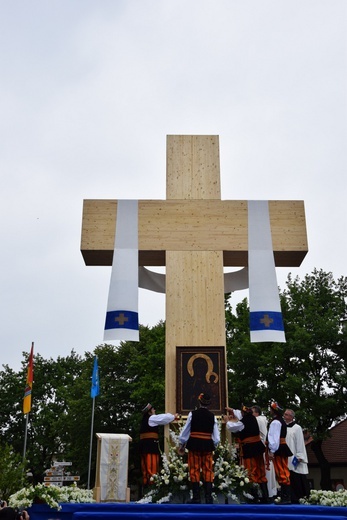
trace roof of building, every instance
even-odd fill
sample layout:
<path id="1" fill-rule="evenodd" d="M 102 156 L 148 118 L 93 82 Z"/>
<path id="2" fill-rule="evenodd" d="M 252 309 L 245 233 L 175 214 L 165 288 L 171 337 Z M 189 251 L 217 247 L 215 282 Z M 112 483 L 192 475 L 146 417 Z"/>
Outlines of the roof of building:
<path id="1" fill-rule="evenodd" d="M 330 464 L 347 465 L 347 418 L 330 429 L 330 436 L 322 442 L 322 450 L 325 457 Z M 312 449 L 312 438 L 310 437 L 307 441 L 306 446 L 308 458 L 308 463 L 313 465 L 319 463 Z"/>

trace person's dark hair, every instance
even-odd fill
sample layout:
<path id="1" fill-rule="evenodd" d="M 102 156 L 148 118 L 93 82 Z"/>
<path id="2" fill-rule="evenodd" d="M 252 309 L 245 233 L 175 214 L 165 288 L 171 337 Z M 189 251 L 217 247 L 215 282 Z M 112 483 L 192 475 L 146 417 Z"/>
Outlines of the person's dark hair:
<path id="1" fill-rule="evenodd" d="M 261 415 L 261 410 L 260 406 L 256 405 L 254 405 L 253 404 L 252 409 L 254 409 L 254 411 L 260 415 Z"/>
<path id="2" fill-rule="evenodd" d="M 205 406 L 209 406 L 211 403 L 211 399 L 209 395 L 210 394 L 205 393 L 201 393 L 198 397 L 198 399 L 200 403 L 200 405 Z"/>

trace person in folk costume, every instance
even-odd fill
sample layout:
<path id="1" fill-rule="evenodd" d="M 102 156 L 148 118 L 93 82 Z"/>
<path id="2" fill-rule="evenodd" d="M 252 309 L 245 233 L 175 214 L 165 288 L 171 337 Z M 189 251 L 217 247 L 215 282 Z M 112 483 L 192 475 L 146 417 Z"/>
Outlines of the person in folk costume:
<path id="1" fill-rule="evenodd" d="M 269 498 L 269 502 L 273 502 L 275 497 L 277 496 L 277 483 L 273 465 L 270 465 L 268 460 L 266 457 L 265 462 L 265 468 L 267 481 L 267 485 Z M 266 416 L 262 414 L 260 406 L 256 405 L 252 405 L 252 411 L 258 422 L 261 440 L 265 446 L 266 444 L 267 435 L 268 429 L 268 421 Z"/>
<path id="2" fill-rule="evenodd" d="M 199 407 L 193 411 L 189 412 L 186 423 L 183 428 L 179 436 L 179 452 L 182 456 L 186 447 L 188 451 L 188 463 L 189 473 L 193 494 L 193 498 L 187 502 L 195 504 L 201 503 L 200 492 L 200 472 L 201 470 L 205 494 L 205 504 L 213 504 L 212 491 L 212 487 L 214 478 L 213 465 L 213 452 L 220 441 L 219 429 L 215 415 L 207 409 L 211 402 L 210 396 L 206 393 L 201 393 L 198 397 Z"/>
<path id="3" fill-rule="evenodd" d="M 290 472 L 288 466 L 288 457 L 293 455 L 286 442 L 287 426 L 282 416 L 283 412 L 283 408 L 275 401 L 271 401 L 269 409 L 272 419 L 269 425 L 267 440 L 267 456 L 270 462 L 272 462 L 274 466 L 276 477 L 281 489 L 281 504 L 291 504 L 290 478 Z"/>
<path id="4" fill-rule="evenodd" d="M 151 479 L 153 475 L 158 473 L 159 469 L 160 452 L 159 447 L 159 426 L 166 425 L 180 418 L 180 414 L 163 413 L 165 414 L 156 414 L 155 409 L 151 403 L 148 403 L 142 410 L 142 419 L 140 425 L 140 437 L 139 448 L 141 459 L 141 469 L 143 486 L 147 486 L 153 483 Z"/>
<path id="5" fill-rule="evenodd" d="M 267 503 L 269 498 L 268 492 L 264 458 L 265 446 L 261 439 L 259 425 L 257 419 L 253 414 L 252 408 L 247 406 L 242 406 L 241 411 L 229 408 L 226 408 L 228 415 L 224 419 L 227 429 L 232 433 L 236 434 L 239 440 L 240 450 L 240 456 L 243 465 L 247 471 L 250 482 L 258 484 L 261 490 L 262 496 L 261 502 Z"/>
<path id="6" fill-rule="evenodd" d="M 286 409 L 283 415 L 284 420 L 287 425 L 287 432 L 286 441 L 293 454 L 288 460 L 288 466 L 290 471 L 291 493 L 291 503 L 299 503 L 301 498 L 305 498 L 309 496 L 309 487 L 307 479 L 308 469 L 308 460 L 305 443 L 303 431 L 300 425 L 295 420 L 295 412 L 291 409 Z"/>

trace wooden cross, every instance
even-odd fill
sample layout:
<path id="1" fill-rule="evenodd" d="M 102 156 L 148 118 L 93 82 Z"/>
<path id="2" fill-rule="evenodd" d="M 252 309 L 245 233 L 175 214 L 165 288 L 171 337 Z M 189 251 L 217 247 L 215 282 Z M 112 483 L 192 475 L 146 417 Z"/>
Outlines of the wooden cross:
<path id="1" fill-rule="evenodd" d="M 222 201 L 220 186 L 219 143 L 218 136 L 185 136 L 167 136 L 167 200 L 140 200 L 138 217 L 139 247 L 139 266 L 166 266 L 166 392 L 165 401 L 166 411 L 176 412 L 176 346 L 226 346 L 223 266 L 248 266 L 248 218 L 247 201 Z M 303 201 L 269 201 L 269 207 L 275 264 L 279 266 L 299 266 L 308 251 L 304 207 Z M 112 265 L 117 206 L 117 200 L 84 200 L 81 249 L 86 265 Z"/>

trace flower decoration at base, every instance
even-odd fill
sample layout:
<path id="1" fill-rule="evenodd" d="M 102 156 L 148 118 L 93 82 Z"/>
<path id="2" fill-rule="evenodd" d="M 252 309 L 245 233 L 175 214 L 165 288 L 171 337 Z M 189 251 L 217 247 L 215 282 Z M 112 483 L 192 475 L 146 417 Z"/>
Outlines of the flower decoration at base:
<path id="1" fill-rule="evenodd" d="M 74 483 L 70 486 L 54 486 L 56 485 L 47 486 L 44 484 L 38 484 L 35 486 L 29 486 L 22 489 L 9 497 L 9 506 L 20 509 L 21 510 L 26 509 L 36 503 L 43 503 L 54 509 L 61 510 L 64 503 L 91 503 L 96 501 L 93 498 L 93 491 L 79 488 Z"/>
<path id="2" fill-rule="evenodd" d="M 300 499 L 300 504 L 317 505 L 336 507 L 347 507 L 347 490 L 342 489 L 338 491 L 315 490 L 311 490 L 308 498 L 304 499 Z"/>
<path id="3" fill-rule="evenodd" d="M 190 497 L 190 484 L 187 457 L 187 451 L 182 457 L 178 453 L 179 442 L 178 439 L 179 435 L 174 430 L 170 430 L 169 450 L 168 454 L 162 453 L 161 458 L 161 468 L 160 472 L 152 477 L 152 481 L 151 488 L 139 502 L 141 503 L 154 502 L 158 503 L 169 502 L 173 503 L 178 502 L 183 502 Z M 214 454 L 214 501 L 218 502 L 218 495 L 222 494 L 225 499 L 234 502 L 245 502 L 253 500 L 253 496 L 254 486 L 250 483 L 247 471 L 244 467 L 237 464 L 236 447 L 226 442 L 219 445 Z"/>
<path id="4" fill-rule="evenodd" d="M 218 494 L 222 494 L 227 501 L 236 502 L 252 502 L 254 499 L 254 485 L 250 483 L 247 470 L 242 466 L 237 463 L 237 451 L 234 443 L 230 444 L 228 442 L 224 442 L 217 447 L 214 458 L 215 459 L 214 470 L 215 475 L 214 480 L 214 488 L 215 500 Z"/>

